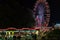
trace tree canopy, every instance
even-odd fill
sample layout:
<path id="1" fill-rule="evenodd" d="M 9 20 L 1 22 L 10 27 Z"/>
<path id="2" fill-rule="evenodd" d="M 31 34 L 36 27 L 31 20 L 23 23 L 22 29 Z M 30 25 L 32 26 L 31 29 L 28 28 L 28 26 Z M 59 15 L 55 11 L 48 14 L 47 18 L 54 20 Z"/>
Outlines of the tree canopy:
<path id="1" fill-rule="evenodd" d="M 47 40 L 60 40 L 60 29 L 56 29 L 51 31 L 45 36 L 47 37 L 43 37 Z"/>

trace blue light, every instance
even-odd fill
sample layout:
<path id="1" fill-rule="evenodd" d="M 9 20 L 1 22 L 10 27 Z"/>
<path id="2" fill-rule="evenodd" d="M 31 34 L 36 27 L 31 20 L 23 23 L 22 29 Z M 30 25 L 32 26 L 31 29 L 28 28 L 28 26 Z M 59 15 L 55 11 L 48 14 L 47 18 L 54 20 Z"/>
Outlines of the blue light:
<path id="1" fill-rule="evenodd" d="M 54 26 L 56 27 L 60 27 L 60 23 L 59 23 Z"/>

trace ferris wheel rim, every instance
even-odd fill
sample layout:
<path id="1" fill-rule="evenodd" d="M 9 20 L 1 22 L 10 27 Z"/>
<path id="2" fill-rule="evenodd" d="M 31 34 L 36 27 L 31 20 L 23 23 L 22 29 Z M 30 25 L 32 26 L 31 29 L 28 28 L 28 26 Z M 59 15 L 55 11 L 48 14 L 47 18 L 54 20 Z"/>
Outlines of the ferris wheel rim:
<path id="1" fill-rule="evenodd" d="M 34 6 L 34 7 L 33 11 L 35 15 L 36 11 L 37 5 L 41 3 L 44 4 L 46 9 L 45 8 L 46 12 L 44 15 L 46 15 L 45 18 L 46 18 L 44 24 L 46 27 L 48 26 L 50 19 L 50 8 L 48 2 L 45 1 L 47 0 L 37 0 Z M 47 25 L 45 25 L 45 24 L 46 24 Z"/>

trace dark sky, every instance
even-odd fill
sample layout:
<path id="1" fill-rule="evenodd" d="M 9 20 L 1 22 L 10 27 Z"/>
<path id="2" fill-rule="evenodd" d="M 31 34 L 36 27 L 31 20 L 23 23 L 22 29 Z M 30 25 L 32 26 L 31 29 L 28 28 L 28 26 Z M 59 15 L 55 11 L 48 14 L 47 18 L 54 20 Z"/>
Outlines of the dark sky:
<path id="1" fill-rule="evenodd" d="M 60 13 L 60 10 L 59 12 L 60 6 L 59 8 L 60 4 L 59 6 L 59 0 L 48 0 L 50 7 L 51 15 L 50 24 L 51 26 L 56 23 L 60 23 L 60 17 L 59 19 L 60 15 L 59 17 Z"/>
<path id="2" fill-rule="evenodd" d="M 32 23 L 33 21 L 33 25 L 35 21 L 34 20 L 32 17 L 32 12 L 31 12 L 34 7 L 33 7 L 36 1 L 37 0 L 16 0 L 18 1 L 14 0 L 5 0 L 7 1 L 0 0 L 0 24 L 1 28 L 4 27 L 4 28 L 9 27 L 13 27 L 11 26 L 16 27 L 20 28 L 19 27 L 19 26 L 22 27 L 23 26 L 24 28 L 24 26 L 28 27 L 29 23 Z M 50 26 L 52 26 L 52 23 L 59 22 L 60 22 L 60 17 L 59 19 L 60 15 L 59 12 L 60 14 L 59 9 L 60 9 L 59 6 L 59 1 L 57 0 L 47 0 L 49 3 L 50 8 L 51 12 Z"/>
<path id="3" fill-rule="evenodd" d="M 0 28 L 1 28 L 5 27 L 3 28 L 10 27 L 17 27 L 15 28 L 24 27 L 30 27 L 34 25 L 35 21 L 32 14 L 34 14 L 32 12 L 33 6 L 35 2 L 35 1 L 30 0 L 32 1 L 26 0 L 21 1 L 23 0 L 16 0 L 18 1 L 14 0 L 4 0 L 6 1 L 0 0 Z"/>

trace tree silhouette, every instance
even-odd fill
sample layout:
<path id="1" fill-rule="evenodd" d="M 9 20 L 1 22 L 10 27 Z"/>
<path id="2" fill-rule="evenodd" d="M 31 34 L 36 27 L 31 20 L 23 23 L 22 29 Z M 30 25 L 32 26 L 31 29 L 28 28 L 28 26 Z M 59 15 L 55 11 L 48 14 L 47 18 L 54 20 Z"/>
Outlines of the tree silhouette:
<path id="1" fill-rule="evenodd" d="M 46 35 L 48 36 L 44 37 L 46 40 L 60 40 L 59 36 L 60 38 L 59 34 L 60 36 L 60 29 L 56 29 L 51 31 Z"/>

